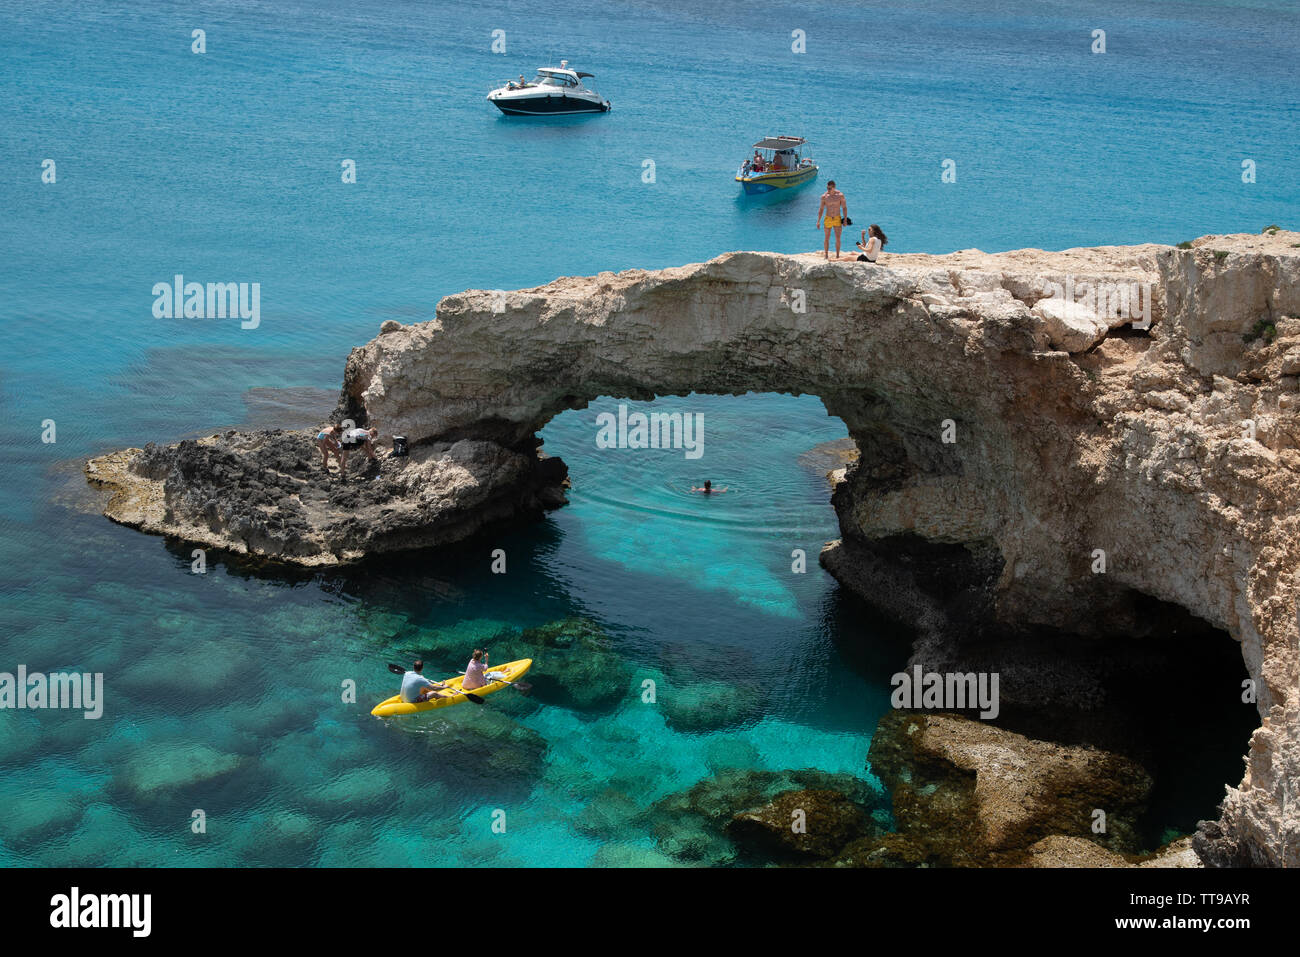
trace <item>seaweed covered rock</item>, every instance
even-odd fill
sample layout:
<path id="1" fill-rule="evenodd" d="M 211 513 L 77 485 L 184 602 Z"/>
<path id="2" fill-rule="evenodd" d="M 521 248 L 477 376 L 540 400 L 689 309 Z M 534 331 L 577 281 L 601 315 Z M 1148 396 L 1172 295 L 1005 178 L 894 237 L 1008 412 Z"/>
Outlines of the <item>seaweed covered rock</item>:
<path id="1" fill-rule="evenodd" d="M 777 863 L 791 860 L 790 850 L 756 836 L 744 823 L 737 834 L 730 829 L 738 815 L 772 804 L 782 793 L 815 794 L 809 800 L 827 811 L 823 823 L 836 822 L 836 840 L 843 834 L 848 841 L 859 832 L 852 829 L 858 826 L 868 829 L 874 826 L 847 810 L 849 804 L 876 818 L 876 825 L 885 817 L 883 796 L 864 780 L 848 774 L 834 774 L 812 769 L 780 771 L 724 770 L 683 791 L 671 793 L 655 803 L 635 822 L 648 828 L 656 838 L 660 850 L 685 863 L 715 866 L 736 863 Z M 850 817 L 855 821 L 853 827 L 845 827 Z"/>
<path id="2" fill-rule="evenodd" d="M 782 792 L 767 804 L 735 815 L 727 827 L 728 833 L 736 843 L 754 853 L 799 859 L 824 859 L 832 857 L 849 843 L 874 831 L 876 824 L 865 808 L 838 791 L 825 789 L 806 789 Z"/>
<path id="3" fill-rule="evenodd" d="M 660 691 L 657 696 L 658 703 L 663 709 L 668 724 L 676 730 L 688 732 L 704 732 L 739 726 L 761 717 L 762 705 L 762 692 L 756 683 L 704 680 L 691 684 L 673 685 Z"/>
<path id="4" fill-rule="evenodd" d="M 632 693 L 632 673 L 626 662 L 613 650 L 612 643 L 600 626 L 589 619 L 573 617 L 498 636 L 491 648 L 493 662 L 532 657 L 534 663 L 526 679 L 533 686 L 532 695 L 536 701 L 589 713 L 608 712 L 627 700 Z"/>
<path id="5" fill-rule="evenodd" d="M 448 709 L 445 716 L 436 710 L 406 721 L 427 734 L 428 746 L 435 754 L 437 766 L 457 776 L 479 769 L 478 775 L 488 780 L 494 778 L 527 789 L 542 773 L 548 745 L 543 736 L 496 709 L 487 706 L 476 708 L 472 715 L 456 714 L 457 709 Z M 474 706 L 461 704 L 460 709 Z"/>
<path id="6" fill-rule="evenodd" d="M 1047 836 L 1061 835 L 1090 841 L 1116 854 L 1141 852 L 1138 825 L 1153 783 L 1145 770 L 1128 758 L 1091 748 L 1034 740 L 982 722 L 953 715 L 894 711 L 880 721 L 869 752 L 870 767 L 891 792 L 898 831 L 925 849 L 919 856 L 932 863 L 952 866 L 1025 864 L 1031 847 Z M 1104 830 L 1093 831 L 1098 822 L 1104 822 Z"/>

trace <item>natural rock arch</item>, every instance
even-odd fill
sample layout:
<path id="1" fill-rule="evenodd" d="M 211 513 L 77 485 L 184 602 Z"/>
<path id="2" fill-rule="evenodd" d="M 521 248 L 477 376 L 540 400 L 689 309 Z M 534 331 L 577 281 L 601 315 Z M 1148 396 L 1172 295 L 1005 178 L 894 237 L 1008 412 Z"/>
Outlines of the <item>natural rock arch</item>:
<path id="1" fill-rule="evenodd" d="M 1300 265 L 1291 234 L 1198 241 L 1193 251 L 1154 246 L 1067 251 L 891 257 L 888 267 L 818 262 L 815 258 L 738 253 L 683 268 L 572 279 L 513 293 L 469 292 L 443 299 L 434 322 L 385 333 L 349 358 L 341 407 L 420 441 L 489 434 L 508 444 L 530 439 L 555 413 L 605 395 L 645 398 L 669 393 L 815 392 L 858 441 L 863 458 L 834 498 L 845 537 L 823 559 L 842 581 L 881 600 L 882 557 L 870 544 L 904 537 L 973 548 L 997 577 L 988 597 L 993 615 L 1006 623 L 1122 627 L 1125 589 L 1181 605 L 1233 635 L 1258 686 L 1260 711 L 1274 727 L 1257 735 L 1248 790 L 1232 795 L 1227 812 L 1248 821 L 1281 792 L 1285 775 L 1257 757 L 1260 749 L 1296 756 L 1297 639 L 1295 575 L 1300 512 L 1295 473 L 1300 464 L 1295 375 L 1300 362 Z M 1075 285 L 1137 283 L 1150 291 L 1150 337 L 1107 336 L 1111 317 L 1062 312 L 1041 301 L 1050 283 Z M 1255 836 L 1220 841 L 1224 860 L 1281 860 L 1282 850 L 1261 825 Z M 939 612 L 916 606 L 915 590 L 900 587 L 894 599 L 920 616 Z M 945 421 L 956 429 L 956 442 L 940 440 Z M 1284 852 L 1297 864 L 1300 840 Z M 1277 336 L 1257 336 L 1271 322 Z"/>
<path id="2" fill-rule="evenodd" d="M 1300 360 L 1300 235 L 1281 232 L 1266 236 L 1205 237 L 1188 250 L 1159 246 L 888 257 L 888 265 L 825 262 L 817 257 L 738 252 L 682 268 L 561 279 L 533 290 L 464 292 L 441 300 L 435 320 L 407 327 L 393 323 L 348 359 L 337 417 L 372 423 L 430 453 L 419 467 L 434 470 L 456 456 L 471 473 L 485 455 L 518 457 L 461 484 L 494 492 L 461 510 L 494 509 L 502 516 L 554 500 L 520 462 L 531 457 L 536 434 L 553 415 L 605 395 L 637 399 L 673 393 L 814 392 L 846 424 L 862 455 L 833 496 L 843 535 L 822 561 L 842 582 L 918 625 L 936 631 L 986 619 L 1007 628 L 1123 629 L 1131 619 L 1134 594 L 1174 603 L 1232 635 L 1257 686 L 1260 715 L 1243 789 L 1230 791 L 1220 830 L 1202 838 L 1202 854 L 1219 863 L 1300 863 L 1300 826 L 1293 804 L 1283 818 L 1287 780 L 1300 774 L 1296 561 L 1300 552 L 1300 424 L 1296 391 Z M 166 513 L 119 507 L 116 519 L 181 536 L 221 535 L 220 521 L 184 522 L 184 494 L 155 451 L 152 466 L 101 467 L 99 479 L 120 489 L 125 471 L 148 472 L 170 504 Z M 367 551 L 437 543 L 407 528 L 369 540 L 350 527 L 309 546 L 310 561 L 355 558 Z M 958 580 L 959 609 L 889 564 L 898 548 L 930 549 Z M 1148 315 L 1112 315 L 1113 297 L 1097 309 L 1062 302 L 1057 289 L 1145 290 Z M 287 548 L 252 547 L 244 535 L 245 550 L 295 560 Z M 404 487 L 414 496 L 439 476 L 421 473 Z M 463 537 L 474 525 L 457 518 L 446 538 Z M 509 503 L 494 490 L 524 487 Z"/>

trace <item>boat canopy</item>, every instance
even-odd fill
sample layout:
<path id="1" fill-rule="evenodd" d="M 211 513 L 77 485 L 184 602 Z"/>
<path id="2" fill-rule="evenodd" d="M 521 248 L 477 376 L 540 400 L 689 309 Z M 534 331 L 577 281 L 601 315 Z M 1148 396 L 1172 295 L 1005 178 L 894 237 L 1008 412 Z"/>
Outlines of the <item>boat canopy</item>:
<path id="1" fill-rule="evenodd" d="M 565 68 L 538 68 L 537 73 L 540 75 L 545 75 L 559 77 L 576 80 L 585 77 L 594 77 L 593 73 L 576 71 Z"/>
<path id="2" fill-rule="evenodd" d="M 807 142 L 803 137 L 780 136 L 776 137 L 768 137 L 754 144 L 754 149 L 782 150 L 793 149 L 803 145 Z"/>

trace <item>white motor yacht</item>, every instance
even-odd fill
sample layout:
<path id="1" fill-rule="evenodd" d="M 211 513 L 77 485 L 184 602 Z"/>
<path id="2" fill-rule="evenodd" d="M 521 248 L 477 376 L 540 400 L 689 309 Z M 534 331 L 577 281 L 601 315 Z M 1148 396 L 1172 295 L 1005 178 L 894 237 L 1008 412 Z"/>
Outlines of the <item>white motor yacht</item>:
<path id="1" fill-rule="evenodd" d="M 606 112 L 610 110 L 610 103 L 593 90 L 584 86 L 582 79 L 594 75 L 569 69 L 568 60 L 562 60 L 559 68 L 539 68 L 533 81 L 518 80 L 510 81 L 489 93 L 486 98 L 507 115 L 544 116 Z"/>

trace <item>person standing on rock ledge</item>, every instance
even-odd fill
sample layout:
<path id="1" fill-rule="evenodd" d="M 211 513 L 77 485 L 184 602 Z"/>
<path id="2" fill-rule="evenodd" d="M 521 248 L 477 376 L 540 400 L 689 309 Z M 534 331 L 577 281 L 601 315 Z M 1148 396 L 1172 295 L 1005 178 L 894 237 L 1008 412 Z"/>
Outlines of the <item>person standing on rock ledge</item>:
<path id="1" fill-rule="evenodd" d="M 835 230 L 836 258 L 840 259 L 841 249 L 841 231 L 847 216 L 847 201 L 843 193 L 837 190 L 835 180 L 828 180 L 826 190 L 821 199 L 818 212 L 818 228 L 824 228 L 824 257 L 829 259 L 829 244 L 831 229 Z"/>

